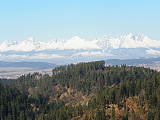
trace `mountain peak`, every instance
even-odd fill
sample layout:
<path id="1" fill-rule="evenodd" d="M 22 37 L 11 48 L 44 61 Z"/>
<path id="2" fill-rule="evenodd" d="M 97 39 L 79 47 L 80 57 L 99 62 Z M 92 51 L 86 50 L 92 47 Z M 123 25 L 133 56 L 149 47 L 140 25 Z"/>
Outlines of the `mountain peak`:
<path id="1" fill-rule="evenodd" d="M 70 39 L 76 40 L 80 40 L 82 39 L 78 36 L 75 36 Z"/>
<path id="2" fill-rule="evenodd" d="M 33 51 L 33 50 L 35 51 L 51 49 L 64 49 L 62 50 L 69 49 L 106 49 L 110 48 L 114 49 L 123 48 L 141 48 L 156 47 L 160 47 L 160 41 L 151 39 L 147 36 L 143 34 L 138 34 L 138 35 L 130 33 L 129 34 L 123 35 L 119 37 L 108 37 L 100 38 L 96 40 L 89 40 L 81 39 L 80 37 L 76 36 L 75 36 L 70 39 L 62 41 L 63 40 L 59 41 L 55 42 L 56 41 L 43 42 L 35 41 L 32 36 L 26 40 L 20 41 L 19 42 L 15 41 L 6 41 L 0 44 L 0 51 Z"/>

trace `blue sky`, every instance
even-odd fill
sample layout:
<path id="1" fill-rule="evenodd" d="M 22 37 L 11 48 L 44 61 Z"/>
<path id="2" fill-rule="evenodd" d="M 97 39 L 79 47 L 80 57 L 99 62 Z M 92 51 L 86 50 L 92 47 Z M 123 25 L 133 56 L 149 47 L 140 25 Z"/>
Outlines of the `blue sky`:
<path id="1" fill-rule="evenodd" d="M 122 34 L 131 33 L 143 33 L 151 37 L 151 38 L 160 40 L 160 0 L 0 0 L 0 42 L 7 40 L 23 40 L 31 36 L 35 37 L 36 40 L 46 41 L 52 39 L 69 38 L 73 36 L 81 36 L 79 37 L 90 39 L 107 35 L 118 36 Z"/>

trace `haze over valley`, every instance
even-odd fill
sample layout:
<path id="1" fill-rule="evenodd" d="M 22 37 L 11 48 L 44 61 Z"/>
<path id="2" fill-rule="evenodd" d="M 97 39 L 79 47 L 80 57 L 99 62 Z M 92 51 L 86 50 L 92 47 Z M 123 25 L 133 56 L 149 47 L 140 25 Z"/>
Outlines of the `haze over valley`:
<path id="1" fill-rule="evenodd" d="M 51 74 L 51 69 L 59 65 L 63 65 L 73 63 L 86 62 L 100 60 L 106 60 L 106 64 L 111 65 L 120 65 L 122 64 L 140 66 L 149 67 L 153 69 L 159 70 L 159 65 L 160 59 L 159 61 L 160 53 L 160 44 L 159 40 L 154 40 L 147 36 L 142 34 L 136 35 L 130 33 L 130 34 L 123 35 L 118 37 L 105 37 L 99 38 L 92 40 L 86 40 L 81 38 L 77 36 L 70 39 L 64 40 L 55 40 L 47 42 L 35 41 L 32 37 L 27 40 L 21 41 L 5 41 L 0 44 L 0 56 L 1 61 L 0 68 L 0 78 L 16 78 L 24 74 L 32 73 L 37 72 L 47 73 Z"/>

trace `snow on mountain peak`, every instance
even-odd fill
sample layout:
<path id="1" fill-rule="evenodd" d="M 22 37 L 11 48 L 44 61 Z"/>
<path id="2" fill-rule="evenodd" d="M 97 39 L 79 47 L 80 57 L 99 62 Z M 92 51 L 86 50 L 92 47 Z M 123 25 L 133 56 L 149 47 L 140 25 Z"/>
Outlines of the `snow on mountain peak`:
<path id="1" fill-rule="evenodd" d="M 8 41 L 4 41 L 4 42 L 0 44 L 0 51 L 8 51 L 14 47 L 12 46 L 16 46 L 17 45 L 17 41 L 7 40 Z"/>
<path id="2" fill-rule="evenodd" d="M 143 34 L 133 35 L 135 34 L 130 33 L 125 35 L 124 35 L 119 38 L 121 39 L 128 40 L 141 41 L 142 42 L 144 40 L 151 39 L 149 37 Z"/>
<path id="3" fill-rule="evenodd" d="M 122 48 L 141 48 L 156 47 L 160 47 L 160 41 L 156 40 L 153 40 L 147 36 L 143 35 L 144 34 L 135 35 L 131 33 L 129 34 L 123 35 L 119 37 L 105 37 L 102 39 L 100 39 L 98 44 L 103 48 L 111 48 L 115 49 Z"/>
<path id="4" fill-rule="evenodd" d="M 131 33 L 117 37 L 106 37 L 100 38 L 96 40 L 89 40 L 83 39 L 77 36 L 75 36 L 70 39 L 66 40 L 52 41 L 46 42 L 34 41 L 32 37 L 28 38 L 27 40 L 19 41 L 5 41 L 1 43 L 0 44 L 0 52 L 9 51 L 38 51 L 52 49 L 60 49 L 58 50 L 73 49 L 109 49 L 109 48 L 113 49 L 124 48 L 146 48 L 151 47 L 155 48 L 160 47 L 160 41 L 156 40 L 153 40 L 147 36 L 143 35 L 144 34 L 135 35 Z"/>
<path id="5" fill-rule="evenodd" d="M 83 39 L 79 38 L 81 37 L 74 36 L 76 37 L 73 37 L 70 39 L 64 42 L 64 49 L 98 49 L 99 48 L 97 44 L 95 43 L 98 41 L 93 40 L 91 41 Z"/>

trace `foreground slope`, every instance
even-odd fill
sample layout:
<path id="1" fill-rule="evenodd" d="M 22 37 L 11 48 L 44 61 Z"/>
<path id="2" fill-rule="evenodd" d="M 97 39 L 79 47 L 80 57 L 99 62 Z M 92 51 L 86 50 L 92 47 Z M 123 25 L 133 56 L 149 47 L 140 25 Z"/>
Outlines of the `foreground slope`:
<path id="1" fill-rule="evenodd" d="M 9 109 L 14 113 L 18 120 L 20 118 L 27 119 L 50 120 L 120 120 L 118 119 L 127 120 L 137 120 L 135 119 L 144 120 L 153 120 L 160 120 L 160 114 L 159 110 L 160 104 L 160 73 L 156 71 L 149 69 L 141 67 L 125 66 L 126 65 L 118 66 L 105 66 L 105 61 L 96 61 L 98 62 L 81 63 L 77 64 L 73 64 L 60 67 L 53 69 L 53 74 L 51 78 L 49 75 L 42 75 L 38 73 L 30 74 L 21 77 L 15 80 L 1 80 L 2 84 L 12 87 L 13 91 L 11 93 L 13 94 L 7 94 L 11 91 L 4 92 L 3 96 L 8 96 L 9 100 L 13 105 L 17 102 L 13 100 L 16 99 L 13 92 L 20 91 L 20 93 L 26 97 L 19 101 L 24 106 L 24 100 L 29 100 L 25 106 L 20 108 L 25 111 L 26 114 L 18 113 L 19 109 L 15 109 L 14 105 L 10 106 L 6 106 L 6 108 L 1 107 L 1 111 Z M 14 116 L 9 115 L 7 111 L 1 113 L 1 118 L 6 119 Z M 0 101 L 3 102 L 5 97 L 1 97 Z"/>

